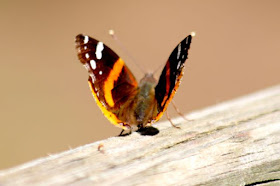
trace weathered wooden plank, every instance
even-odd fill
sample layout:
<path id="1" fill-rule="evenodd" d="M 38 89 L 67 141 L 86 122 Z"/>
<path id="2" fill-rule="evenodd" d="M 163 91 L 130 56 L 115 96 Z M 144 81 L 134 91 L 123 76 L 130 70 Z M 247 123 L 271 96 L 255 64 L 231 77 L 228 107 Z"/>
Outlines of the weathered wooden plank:
<path id="1" fill-rule="evenodd" d="M 114 137 L 101 141 L 96 142 L 74 149 L 30 162 L 17 167 L 6 170 L 0 172 L 0 185 L 61 185 L 65 184 L 78 185 L 145 185 L 149 184 L 182 185 L 280 185 L 280 85 L 272 88 L 237 99 L 223 103 L 192 113 L 186 116 L 194 120 L 188 122 L 178 119 L 174 122 L 179 123 L 180 129 L 172 128 L 168 122 L 162 122 L 155 125 L 161 132 L 154 136 L 141 136 L 137 132 L 125 137 Z M 104 146 L 98 151 L 100 143 Z"/>

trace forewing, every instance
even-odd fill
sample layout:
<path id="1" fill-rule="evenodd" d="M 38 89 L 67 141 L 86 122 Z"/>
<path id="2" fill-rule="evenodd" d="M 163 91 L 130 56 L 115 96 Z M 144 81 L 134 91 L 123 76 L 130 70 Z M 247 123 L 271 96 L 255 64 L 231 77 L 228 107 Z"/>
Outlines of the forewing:
<path id="1" fill-rule="evenodd" d="M 155 96 L 158 103 L 158 112 L 157 116 L 154 120 L 158 120 L 166 109 L 169 103 L 172 99 L 180 83 L 183 73 L 184 64 L 186 60 L 188 57 L 188 51 L 190 47 L 192 37 L 193 36 L 189 35 L 177 45 L 175 49 L 174 49 L 169 57 L 160 77 L 158 83 L 155 88 Z"/>
<path id="2" fill-rule="evenodd" d="M 103 43 L 92 38 L 88 36 L 80 35 L 76 35 L 76 47 L 78 51 L 78 57 L 80 61 L 88 71 L 89 75 L 88 83 L 92 91 L 92 93 L 98 105 L 106 117 L 114 124 L 122 127 L 123 122 L 118 116 L 118 112 L 121 106 L 134 96 L 137 92 L 137 82 L 135 78 L 123 61 L 118 55 Z"/>

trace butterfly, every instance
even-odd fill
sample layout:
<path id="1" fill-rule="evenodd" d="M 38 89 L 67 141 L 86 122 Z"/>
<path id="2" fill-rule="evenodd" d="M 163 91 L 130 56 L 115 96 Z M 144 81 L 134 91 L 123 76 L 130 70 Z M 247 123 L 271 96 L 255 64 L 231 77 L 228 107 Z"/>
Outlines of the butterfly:
<path id="1" fill-rule="evenodd" d="M 76 47 L 79 59 L 88 72 L 89 76 L 88 81 L 89 86 L 97 104 L 103 113 L 112 124 L 125 130 L 131 130 L 136 127 L 139 129 L 151 126 L 151 124 L 159 120 L 162 116 L 177 90 L 182 78 L 183 74 L 184 63 L 188 57 L 188 52 L 192 39 L 192 35 L 189 35 L 182 40 L 174 49 L 168 59 L 158 81 L 154 77 L 152 73 L 146 73 L 142 79 L 138 82 L 137 81 L 132 73 L 121 58 L 111 49 L 102 42 L 95 39 L 87 35 L 80 34 L 76 36 Z"/>

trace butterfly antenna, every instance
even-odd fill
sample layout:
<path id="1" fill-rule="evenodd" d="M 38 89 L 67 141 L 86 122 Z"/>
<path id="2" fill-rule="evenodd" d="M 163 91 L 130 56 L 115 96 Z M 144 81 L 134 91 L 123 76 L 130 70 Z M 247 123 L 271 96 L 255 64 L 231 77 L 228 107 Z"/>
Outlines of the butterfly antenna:
<path id="1" fill-rule="evenodd" d="M 163 65 L 164 65 L 166 64 L 161 64 L 161 66 L 160 64 L 152 74 L 155 75 L 156 72 L 159 72 L 157 71 L 161 69 Z"/>
<path id="2" fill-rule="evenodd" d="M 142 66 L 140 65 L 139 64 L 135 59 L 134 57 L 130 55 L 130 54 L 127 50 L 125 46 L 120 42 L 114 32 L 114 30 L 109 30 L 109 35 L 113 36 L 112 37 L 116 42 L 123 52 L 127 53 L 126 54 L 133 62 L 142 72 L 142 73 L 146 74 L 146 72 Z"/>

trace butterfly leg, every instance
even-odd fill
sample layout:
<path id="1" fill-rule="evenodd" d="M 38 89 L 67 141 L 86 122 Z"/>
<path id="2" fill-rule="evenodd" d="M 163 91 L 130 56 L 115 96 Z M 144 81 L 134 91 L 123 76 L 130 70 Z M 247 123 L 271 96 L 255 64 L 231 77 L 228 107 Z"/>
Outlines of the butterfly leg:
<path id="1" fill-rule="evenodd" d="M 189 121 L 193 121 L 189 119 L 184 116 L 185 115 L 181 113 L 177 106 L 176 106 L 174 101 L 172 100 L 171 102 L 174 108 L 178 114 L 182 117 L 183 117 L 184 120 Z"/>
<path id="2" fill-rule="evenodd" d="M 122 129 L 122 131 L 120 132 L 120 134 L 118 135 L 120 138 L 121 136 L 127 136 L 127 135 L 130 135 L 132 132 L 130 129 L 129 132 L 125 132 L 126 130 Z M 124 133 L 125 132 L 125 133 Z"/>
<path id="3" fill-rule="evenodd" d="M 167 109 L 165 113 L 166 113 L 167 120 L 168 119 L 172 126 L 178 129 L 182 129 L 178 126 L 177 126 L 174 124 L 169 116 Z"/>
<path id="4" fill-rule="evenodd" d="M 118 136 L 122 136 L 122 135 L 124 131 L 124 129 L 122 129 L 122 130 Z"/>

